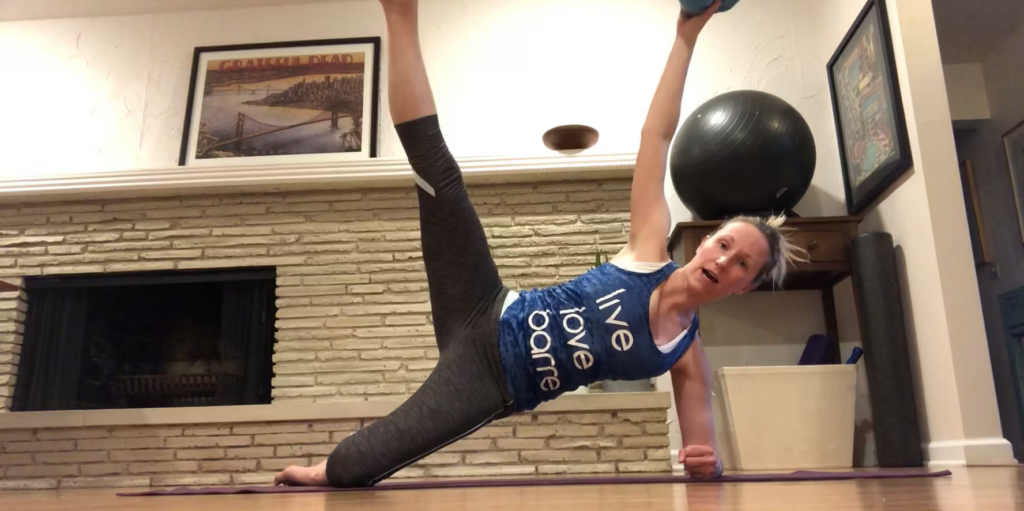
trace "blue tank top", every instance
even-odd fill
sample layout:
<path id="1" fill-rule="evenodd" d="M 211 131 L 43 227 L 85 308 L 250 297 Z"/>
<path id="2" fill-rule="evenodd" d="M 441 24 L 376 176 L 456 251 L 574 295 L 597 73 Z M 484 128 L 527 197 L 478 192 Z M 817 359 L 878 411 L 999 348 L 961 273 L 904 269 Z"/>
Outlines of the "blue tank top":
<path id="1" fill-rule="evenodd" d="M 698 330 L 697 317 L 671 352 L 663 353 L 655 343 L 650 328 L 649 308 L 652 292 L 679 267 L 671 261 L 662 268 L 652 273 L 639 273 L 606 263 L 572 280 L 552 287 L 521 292 L 520 296 L 508 306 L 501 318 L 499 344 L 506 383 L 519 411 L 531 410 L 541 403 L 594 382 L 605 380 L 637 380 L 655 377 L 668 371 L 690 346 Z"/>

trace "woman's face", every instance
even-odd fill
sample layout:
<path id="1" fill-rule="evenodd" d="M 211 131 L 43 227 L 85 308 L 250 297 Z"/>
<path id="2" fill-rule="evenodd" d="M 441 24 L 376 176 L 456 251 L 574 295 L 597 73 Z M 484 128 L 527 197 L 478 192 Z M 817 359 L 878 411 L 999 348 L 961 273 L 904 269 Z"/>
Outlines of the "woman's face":
<path id="1" fill-rule="evenodd" d="M 698 249 L 694 258 L 686 266 L 690 290 L 701 303 L 707 303 L 731 295 L 744 293 L 753 289 L 752 283 L 769 258 L 769 247 L 766 238 L 755 226 L 743 221 L 738 221 L 729 224 L 713 235 L 704 239 Z"/>

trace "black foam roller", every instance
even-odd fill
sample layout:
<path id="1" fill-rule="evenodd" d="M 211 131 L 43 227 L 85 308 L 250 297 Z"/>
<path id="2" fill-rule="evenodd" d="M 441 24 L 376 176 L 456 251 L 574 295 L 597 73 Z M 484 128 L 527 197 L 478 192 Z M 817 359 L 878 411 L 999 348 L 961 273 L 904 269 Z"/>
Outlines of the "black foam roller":
<path id="1" fill-rule="evenodd" d="M 852 243 L 852 255 L 854 270 L 852 278 L 864 351 L 864 360 L 869 389 L 878 460 L 880 467 L 920 467 L 924 464 L 906 333 L 893 237 L 890 233 L 876 232 L 857 236 Z"/>

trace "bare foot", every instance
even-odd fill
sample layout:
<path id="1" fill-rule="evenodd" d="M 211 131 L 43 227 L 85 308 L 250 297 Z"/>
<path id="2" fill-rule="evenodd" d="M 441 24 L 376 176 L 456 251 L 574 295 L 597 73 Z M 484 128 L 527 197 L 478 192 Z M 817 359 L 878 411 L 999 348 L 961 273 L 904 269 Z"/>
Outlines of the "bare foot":
<path id="1" fill-rule="evenodd" d="M 326 475 L 326 460 L 317 465 L 310 467 L 291 466 L 280 472 L 274 479 L 274 485 L 301 486 L 329 486 Z"/>

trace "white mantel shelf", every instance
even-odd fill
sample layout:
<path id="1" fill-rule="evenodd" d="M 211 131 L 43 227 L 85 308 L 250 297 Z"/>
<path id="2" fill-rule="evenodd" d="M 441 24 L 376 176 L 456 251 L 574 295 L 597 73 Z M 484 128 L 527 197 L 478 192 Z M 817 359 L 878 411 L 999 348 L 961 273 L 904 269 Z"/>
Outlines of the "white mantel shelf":
<path id="1" fill-rule="evenodd" d="M 401 401 L 312 404 L 308 403 L 207 407 L 107 410 L 88 410 L 0 413 L 0 430 L 163 425 L 274 422 L 376 418 L 384 417 L 400 405 Z M 652 410 L 669 409 L 671 399 L 669 392 L 616 393 L 566 394 L 554 400 L 540 404 L 534 411 L 540 413 Z"/>
<path id="2" fill-rule="evenodd" d="M 240 166 L 189 166 L 33 176 L 28 178 L 0 177 L 0 204 L 35 202 L 68 201 L 111 198 L 169 196 L 187 194 L 274 192 L 325 189 L 350 189 L 413 186 L 413 171 L 405 158 L 381 158 L 363 161 L 325 164 Z M 584 155 L 518 158 L 467 158 L 459 160 L 467 184 L 488 184 L 606 179 L 632 176 L 637 154 L 613 154 L 609 155 Z"/>

